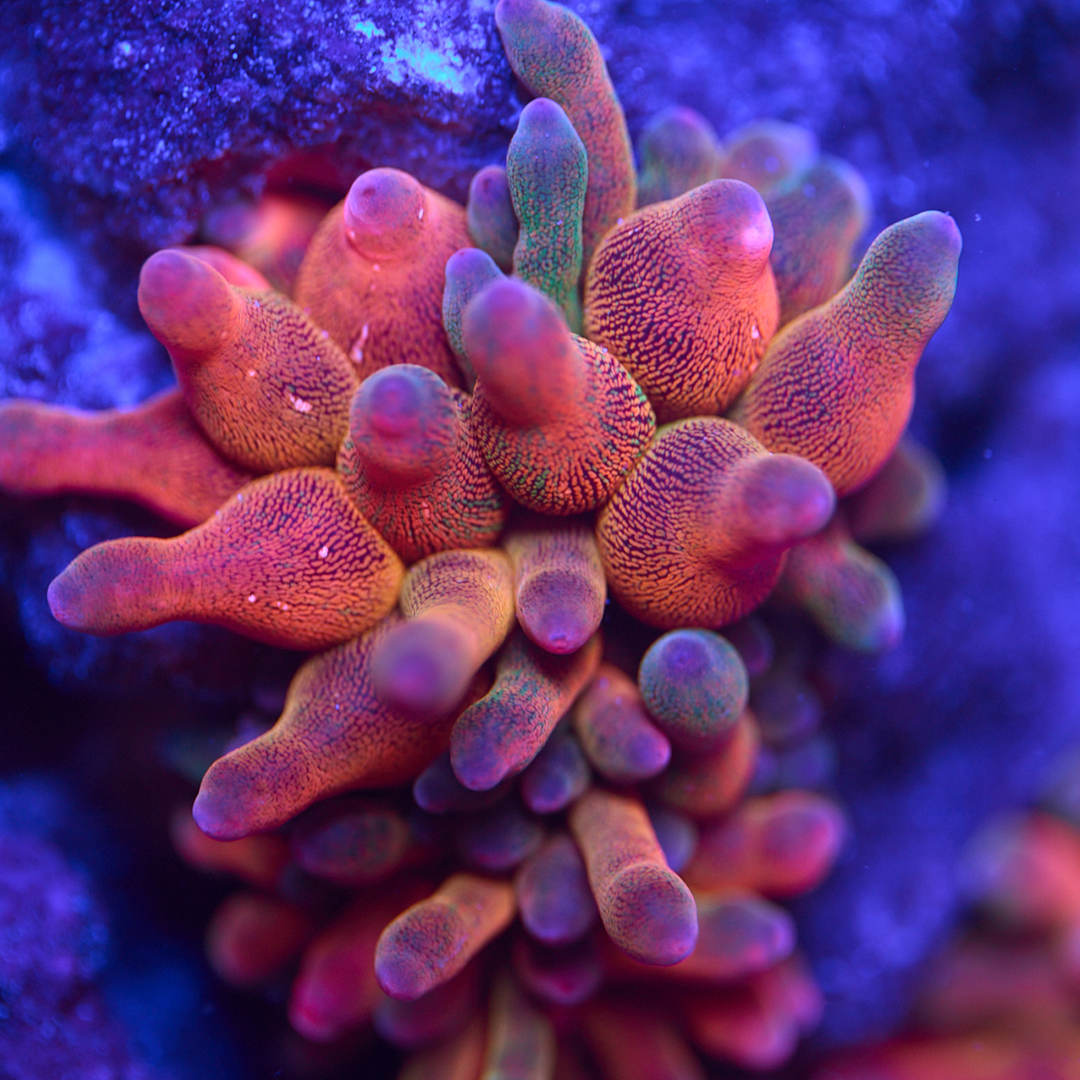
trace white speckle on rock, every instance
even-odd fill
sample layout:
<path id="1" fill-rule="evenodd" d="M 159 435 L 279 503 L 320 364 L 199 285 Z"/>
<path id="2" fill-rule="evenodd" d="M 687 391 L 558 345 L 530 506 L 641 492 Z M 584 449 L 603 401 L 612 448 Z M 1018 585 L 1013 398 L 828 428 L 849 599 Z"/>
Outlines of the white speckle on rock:
<path id="1" fill-rule="evenodd" d="M 369 20 L 357 19 L 353 24 L 352 29 L 357 33 L 363 36 L 368 40 L 378 37 L 385 37 L 385 31 L 376 25 L 373 21 Z"/>
<path id="2" fill-rule="evenodd" d="M 394 42 L 386 42 L 381 47 L 381 58 L 386 78 L 393 84 L 401 86 L 410 81 L 420 81 L 436 85 L 455 95 L 464 95 L 470 92 L 479 80 L 479 73 L 462 59 L 449 40 L 445 39 L 437 46 L 412 36 L 401 36 Z"/>

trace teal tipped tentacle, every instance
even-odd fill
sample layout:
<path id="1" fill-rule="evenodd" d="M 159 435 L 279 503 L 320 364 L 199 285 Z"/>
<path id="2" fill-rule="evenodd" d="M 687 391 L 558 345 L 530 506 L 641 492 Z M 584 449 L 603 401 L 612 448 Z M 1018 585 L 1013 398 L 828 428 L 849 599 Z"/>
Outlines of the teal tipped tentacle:
<path id="1" fill-rule="evenodd" d="M 612 84 L 597 41 L 580 17 L 562 5 L 544 0 L 499 0 L 494 15 L 511 68 L 532 94 L 551 99 L 563 108 L 588 151 L 589 174 L 583 221 L 583 266 L 587 270 L 592 254 L 603 235 L 635 209 L 636 183 L 631 145 L 625 117 Z"/>
<path id="2" fill-rule="evenodd" d="M 539 98 L 526 105 L 508 151 L 507 172 L 514 211 L 521 227 L 514 253 L 514 272 L 519 278 L 543 292 L 560 308 L 572 332 L 581 332 L 582 316 L 579 288 L 582 266 L 582 221 L 588 172 L 586 148 L 560 105 L 546 98 Z"/>

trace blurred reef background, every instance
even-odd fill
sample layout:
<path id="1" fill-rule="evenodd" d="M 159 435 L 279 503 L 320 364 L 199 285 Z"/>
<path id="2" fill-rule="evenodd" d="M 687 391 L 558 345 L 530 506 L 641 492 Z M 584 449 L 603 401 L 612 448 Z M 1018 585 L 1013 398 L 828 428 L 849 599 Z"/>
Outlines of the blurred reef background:
<path id="1" fill-rule="evenodd" d="M 829 722 L 839 750 L 835 784 L 852 820 L 852 841 L 831 880 L 796 906 L 801 934 L 829 1002 L 816 1048 L 877 1038 L 901 1023 L 919 967 L 948 934 L 959 910 L 957 854 L 982 822 L 1035 796 L 1053 759 L 1080 739 L 1080 1 L 1063 0 L 591 0 L 571 3 L 600 39 L 633 136 L 664 105 L 693 106 L 721 133 L 760 116 L 808 125 L 827 151 L 850 160 L 868 180 L 876 210 L 870 232 L 925 208 L 952 212 L 965 237 L 955 306 L 921 362 L 913 432 L 942 456 L 950 482 L 949 505 L 934 531 L 915 544 L 885 552 L 903 587 L 909 624 L 903 645 L 879 659 L 833 654 L 826 661 Z M 289 185 L 331 199 L 366 167 L 392 164 L 460 200 L 475 169 L 502 157 L 523 102 L 497 40 L 490 0 L 134 0 L 126 4 L 9 0 L 0 6 L 0 393 L 95 408 L 136 403 L 172 380 L 166 355 L 138 319 L 134 281 L 151 250 L 192 239 L 208 212 Z M 71 498 L 32 503 L 0 498 L 0 1075 L 14 1079 L 334 1076 L 335 1062 L 314 1060 L 283 1032 L 273 1008 L 217 987 L 200 959 L 203 925 L 225 887 L 183 868 L 168 845 L 166 818 L 192 791 L 164 762 L 207 759 L 223 729 L 272 721 L 298 658 L 187 623 L 114 639 L 85 638 L 54 623 L 44 600 L 47 583 L 80 550 L 110 536 L 164 534 L 161 522 L 126 505 Z M 818 1051 L 811 1045 L 792 1075 L 801 1075 Z"/>

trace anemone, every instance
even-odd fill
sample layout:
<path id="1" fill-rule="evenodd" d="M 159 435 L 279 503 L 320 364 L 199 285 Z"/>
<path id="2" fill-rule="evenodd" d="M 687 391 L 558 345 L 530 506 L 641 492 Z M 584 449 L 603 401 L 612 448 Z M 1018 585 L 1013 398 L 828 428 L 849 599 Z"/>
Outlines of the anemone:
<path id="1" fill-rule="evenodd" d="M 308 1038 L 327 1042 L 367 1023 L 409 1054 L 403 1078 L 567 1075 L 582 1051 L 605 1078 L 623 1080 L 678 1062 L 681 1076 L 702 1075 L 694 1050 L 756 1069 L 780 1064 L 820 1013 L 820 994 L 796 951 L 793 919 L 775 900 L 812 888 L 828 871 L 845 833 L 841 811 L 825 796 L 763 781 L 761 762 L 814 729 L 821 714 L 794 649 L 777 656 L 754 611 L 772 595 L 803 607 L 836 642 L 871 651 L 895 643 L 904 622 L 896 580 L 857 540 L 912 532 L 933 515 L 934 465 L 899 442 L 911 410 L 914 365 L 952 300 L 960 236 L 948 215 L 926 212 L 885 229 L 851 276 L 853 251 L 869 214 L 865 186 L 847 165 L 819 155 L 812 135 L 786 124 L 755 124 L 720 144 L 705 120 L 683 109 L 661 115 L 645 134 L 638 178 L 625 121 L 595 39 L 580 18 L 548 0 L 500 0 L 494 15 L 513 69 L 531 95 L 502 166 L 480 171 L 464 208 L 394 168 L 366 171 L 321 221 L 276 195 L 244 220 L 212 219 L 212 245 L 155 253 L 142 269 L 139 308 L 172 357 L 179 387 L 133 411 L 89 415 L 13 402 L 0 406 L 0 485 L 19 495 L 79 491 L 130 497 L 190 530 L 168 539 L 125 538 L 86 550 L 50 586 L 49 604 L 64 625 L 106 635 L 192 618 L 312 655 L 297 672 L 276 725 L 213 762 L 173 839 L 185 860 L 248 883 L 215 916 L 207 945 L 215 969 L 234 985 L 255 986 L 296 962 L 289 1019 Z M 337 890 L 330 914 L 297 883 L 314 878 Z"/>

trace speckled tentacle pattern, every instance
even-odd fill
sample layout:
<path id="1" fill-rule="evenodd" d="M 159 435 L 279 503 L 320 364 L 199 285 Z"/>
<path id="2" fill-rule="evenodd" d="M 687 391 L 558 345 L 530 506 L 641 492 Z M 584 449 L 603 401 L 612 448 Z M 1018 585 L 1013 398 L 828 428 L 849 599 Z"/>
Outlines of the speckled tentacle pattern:
<path id="1" fill-rule="evenodd" d="M 505 778 L 521 771 L 532 761 L 598 665 L 602 646 L 596 636 L 580 650 L 567 656 L 554 655 L 535 647 L 519 630 L 512 635 L 499 658 L 496 680 L 490 693 L 463 712 L 454 726 L 451 744 L 451 760 L 455 774 L 464 786 L 475 791 L 489 790 Z"/>
<path id="2" fill-rule="evenodd" d="M 771 967 L 791 955 L 795 942 L 795 928 L 790 913 L 774 904 L 753 894 L 733 890 L 712 894 L 695 892 L 699 923 L 698 944 L 692 954 L 677 964 L 666 967 L 642 968 L 621 956 L 613 959 L 613 965 L 653 984 L 660 982 L 682 987 L 695 984 L 701 987 L 733 982 Z"/>
<path id="3" fill-rule="evenodd" d="M 632 783 L 654 776 L 666 767 L 671 757 L 671 744 L 646 713 L 637 684 L 618 668 L 606 663 L 601 665 L 592 681 L 574 705 L 573 724 L 590 763 L 606 778 L 616 783 Z"/>
<path id="4" fill-rule="evenodd" d="M 361 379 L 393 363 L 412 363 L 429 368 L 454 387 L 461 385 L 458 367 L 442 326 L 441 311 L 446 260 L 457 250 L 471 246 L 463 208 L 398 170 L 382 168 L 364 173 L 354 182 L 346 199 L 328 213 L 311 243 L 299 272 L 295 290 L 296 300 L 351 358 Z"/>
<path id="5" fill-rule="evenodd" d="M 349 431 L 338 456 L 338 471 L 361 512 L 408 563 L 446 549 L 486 546 L 495 543 L 509 512 L 508 500 L 482 455 L 472 419 L 472 401 L 464 392 L 448 387 L 436 374 L 418 365 L 398 364 L 369 376 L 357 392 L 349 412 Z"/>
<path id="6" fill-rule="evenodd" d="M 866 483 L 890 457 L 908 421 L 914 397 L 914 370 L 926 344 L 947 315 L 954 294 L 961 239 L 952 217 L 931 210 L 889 226 L 873 241 L 852 281 L 831 300 L 785 327 L 771 343 L 768 353 L 731 416 L 771 449 L 798 454 L 820 466 L 832 482 L 838 495 L 846 495 Z"/>
<path id="7" fill-rule="evenodd" d="M 714 628 L 741 618 L 764 600 L 779 579 L 786 548 L 821 529 L 833 511 L 834 497 L 827 479 L 816 467 L 791 455 L 771 455 L 744 429 L 723 419 L 704 418 L 682 421 L 661 429 L 653 444 L 597 518 L 597 536 L 612 594 L 638 619 L 664 629 L 689 625 Z"/>
<path id="8" fill-rule="evenodd" d="M 386 700 L 416 712 L 432 715 L 442 713 L 459 701 L 476 672 L 504 641 L 513 623 L 514 605 L 511 568 L 507 556 L 499 550 L 481 551 L 453 550 L 429 557 L 414 565 L 405 577 L 400 596 L 400 608 L 407 621 L 394 628 L 378 646 L 372 661 L 376 687 Z"/>
<path id="9" fill-rule="evenodd" d="M 210 212 L 203 233 L 232 246 L 163 251 L 146 261 L 138 296 L 148 324 L 171 352 L 181 386 L 135 410 L 90 416 L 25 404 L 0 406 L 0 482 L 15 491 L 103 490 L 135 498 L 194 529 L 170 540 L 127 538 L 86 551 L 51 585 L 49 601 L 62 623 L 104 635 L 186 617 L 220 624 L 274 645 L 319 651 L 298 668 L 273 728 L 258 723 L 274 689 L 272 674 L 245 681 L 253 706 L 230 731 L 166 748 L 171 765 L 202 787 L 173 844 L 189 864 L 245 883 L 217 909 L 207 943 L 212 967 L 235 986 L 292 987 L 288 1018 L 296 1032 L 339 1053 L 375 1035 L 408 1054 L 402 1080 L 704 1080 L 695 1051 L 759 1071 L 781 1064 L 820 1011 L 820 996 L 796 953 L 793 917 L 770 899 L 814 886 L 844 841 L 843 815 L 829 799 L 798 788 L 828 785 L 834 757 L 813 667 L 823 643 L 792 598 L 833 638 L 858 648 L 887 646 L 899 634 L 899 599 L 887 570 L 850 541 L 847 524 L 879 537 L 917 529 L 935 505 L 932 469 L 894 444 L 910 408 L 912 368 L 950 301 L 960 240 L 947 215 L 924 214 L 886 229 L 847 281 L 868 204 L 860 180 L 795 126 L 757 122 L 719 145 L 706 120 L 689 110 L 667 110 L 643 133 L 639 211 L 625 122 L 595 40 L 575 13 L 547 0 L 496 0 L 494 20 L 527 93 L 506 162 L 477 174 L 465 209 L 391 167 L 366 171 L 331 212 L 278 196 Z M 1015 889 L 1030 834 L 987 854 L 1005 917 L 1034 901 L 1076 914 L 1080 873 L 1057 874 L 1054 851 Z M 746 616 L 778 587 L 786 593 L 759 618 Z M 208 768 L 208 745 L 227 747 Z"/>
<path id="10" fill-rule="evenodd" d="M 166 250 L 153 255 L 141 269 L 138 305 L 150 328 L 169 350 L 186 402 L 210 441 L 225 455 L 243 467 L 259 473 L 298 466 L 332 464 L 347 426 L 347 400 L 358 382 L 346 356 L 288 299 L 276 293 L 254 294 L 231 285 L 209 264 L 179 250 Z"/>
<path id="11" fill-rule="evenodd" d="M 186 529 L 202 522 L 253 477 L 221 456 L 195 423 L 178 389 L 162 392 L 133 409 L 115 409 L 94 413 L 27 401 L 0 402 L 0 489 L 12 494 L 34 496 L 80 493 L 131 499 Z"/>
<path id="12" fill-rule="evenodd" d="M 572 652 L 581 647 L 598 629 L 603 616 L 606 594 L 604 572 L 591 522 L 588 518 L 555 519 L 523 514 L 508 531 L 503 543 L 513 567 L 518 621 L 531 640 L 545 650 L 558 653 Z"/>
<path id="13" fill-rule="evenodd" d="M 464 338 L 477 378 L 473 414 L 480 446 L 493 472 L 518 502 L 541 513 L 567 515 L 591 510 L 608 498 L 651 438 L 655 427 L 652 409 L 640 388 L 604 349 L 570 334 L 556 308 L 544 296 L 520 282 L 509 280 L 490 285 L 467 306 L 464 317 Z"/>
<path id="14" fill-rule="evenodd" d="M 727 742 L 746 706 L 748 695 L 748 678 L 744 664 L 735 649 L 721 635 L 702 629 L 680 629 L 662 635 L 646 652 L 640 665 L 638 679 L 643 702 L 654 722 L 675 745 L 687 750 L 715 751 Z"/>
<path id="15" fill-rule="evenodd" d="M 507 174 L 515 214 L 521 226 L 514 252 L 513 267 L 516 277 L 544 293 L 557 305 L 573 333 L 581 332 L 582 315 L 579 288 L 582 266 L 581 224 L 588 172 L 586 149 L 560 105 L 546 98 L 538 98 L 524 107 L 507 155 Z"/>
<path id="16" fill-rule="evenodd" d="M 632 150 L 623 112 L 607 72 L 597 41 L 583 21 L 566 7 L 546 0 L 499 0 L 495 16 L 507 56 L 515 73 L 533 94 L 551 99 L 564 109 L 587 149 L 589 173 L 583 220 L 583 264 L 587 268 L 602 236 L 635 207 L 636 183 Z"/>
<path id="17" fill-rule="evenodd" d="M 598 789 L 589 791 L 574 805 L 569 818 L 571 829 L 585 860 L 589 880 L 604 926 L 612 940 L 629 955 L 645 963 L 662 965 L 676 963 L 692 952 L 698 935 L 697 913 L 692 895 L 680 878 L 668 868 L 645 809 L 638 800 Z"/>
<path id="18" fill-rule="evenodd" d="M 375 968 L 380 987 L 393 998 L 413 1001 L 458 974 L 483 946 L 506 927 L 514 916 L 516 908 L 513 887 L 508 883 L 466 874 L 456 874 L 449 878 L 434 895 L 410 908 L 386 927 L 377 945 Z"/>
<path id="19" fill-rule="evenodd" d="M 217 839 L 228 840 L 281 825 L 318 800 L 345 790 L 385 787 L 409 781 L 447 746 L 451 721 L 421 722 L 384 704 L 375 693 L 371 677 L 371 655 L 381 638 L 398 623 L 395 615 L 361 637 L 307 660 L 292 680 L 282 715 L 271 730 L 216 761 L 203 779 L 193 813 L 201 829 Z"/>
<path id="20" fill-rule="evenodd" d="M 204 524 L 173 539 L 127 538 L 102 543 L 80 554 L 49 587 L 49 602 L 55 617 L 65 625 L 103 636 L 152 627 L 178 618 L 218 624 L 269 644 L 302 649 L 323 648 L 362 633 L 393 608 L 404 570 L 399 559 L 359 513 L 336 474 L 326 469 L 297 469 L 255 480 L 236 494 Z"/>
<path id="21" fill-rule="evenodd" d="M 643 387 L 662 422 L 690 416 L 722 413 L 741 391 L 757 367 L 778 324 L 779 304 L 769 259 L 774 230 L 762 198 L 747 184 L 721 179 L 697 188 L 679 198 L 650 206 L 633 214 L 604 238 L 589 269 L 585 294 L 587 335 L 617 358 Z"/>

